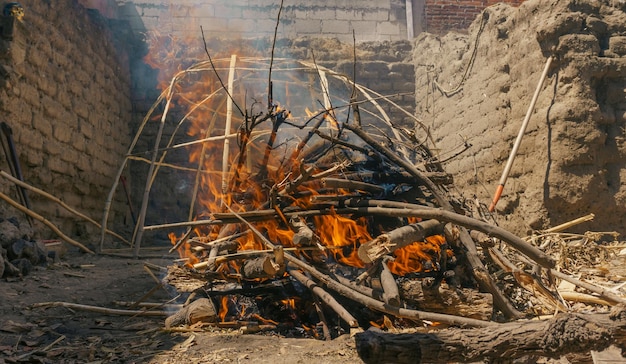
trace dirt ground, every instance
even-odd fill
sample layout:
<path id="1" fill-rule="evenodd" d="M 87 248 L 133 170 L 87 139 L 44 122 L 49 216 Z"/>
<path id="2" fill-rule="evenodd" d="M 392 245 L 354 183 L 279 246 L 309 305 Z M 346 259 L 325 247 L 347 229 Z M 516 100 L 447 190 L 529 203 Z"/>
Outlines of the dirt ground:
<path id="1" fill-rule="evenodd" d="M 33 308 L 33 304 L 45 302 L 67 302 L 85 305 L 121 309 L 114 301 L 135 302 L 155 287 L 156 283 L 144 269 L 145 261 L 163 267 L 171 263 L 171 259 L 133 259 L 100 255 L 96 256 L 73 252 L 65 256 L 61 262 L 44 267 L 37 267 L 33 272 L 21 279 L 15 278 L 4 279 L 0 284 L 0 363 L 150 363 L 157 364 L 185 362 L 190 363 L 348 363 L 361 362 L 356 353 L 353 340 L 348 335 L 329 341 L 280 337 L 274 334 L 242 334 L 235 330 L 218 329 L 202 332 L 163 332 L 164 317 L 133 317 L 71 309 L 63 307 Z M 174 297 L 159 288 L 147 301 L 163 303 Z"/>

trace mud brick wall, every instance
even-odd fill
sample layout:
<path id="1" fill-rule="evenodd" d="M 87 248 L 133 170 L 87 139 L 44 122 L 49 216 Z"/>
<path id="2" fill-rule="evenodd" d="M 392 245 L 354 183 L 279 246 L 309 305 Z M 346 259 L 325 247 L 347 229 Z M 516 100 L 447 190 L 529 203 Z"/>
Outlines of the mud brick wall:
<path id="1" fill-rule="evenodd" d="M 444 33 L 450 30 L 466 30 L 479 13 L 486 7 L 499 3 L 505 3 L 514 6 L 518 6 L 525 0 L 429 0 L 425 0 L 424 9 L 425 25 L 425 31 L 436 34 Z"/>
<path id="2" fill-rule="evenodd" d="M 443 159 L 459 154 L 467 141 L 472 147 L 443 164 L 445 169 L 454 176 L 455 182 L 470 202 L 482 202 L 487 207 L 492 199 L 505 165 L 528 109 L 548 55 L 556 56 L 543 85 L 498 205 L 500 225 L 523 236 L 531 232 L 560 224 L 590 213 L 595 213 L 595 220 L 573 228 L 567 232 L 614 231 L 626 234 L 626 134 L 626 39 L 623 35 L 626 16 L 622 5 L 605 2 L 593 2 L 529 0 L 517 8 L 502 4 L 489 8 L 489 16 L 481 33 L 478 18 L 469 29 L 469 35 L 451 32 L 442 37 L 423 33 L 416 41 L 415 53 L 416 75 L 416 112 L 429 127 Z M 478 36 L 478 49 L 472 66 L 458 92 L 446 96 L 433 86 L 436 79 L 442 89 L 453 90 L 458 86 L 472 56 Z"/>
<path id="3" fill-rule="evenodd" d="M 223 1 L 211 0 L 207 1 L 193 0 L 174 1 L 156 0 L 127 1 L 121 8 L 121 16 L 133 22 L 134 29 L 138 31 L 157 31 L 171 34 L 176 37 L 187 36 L 200 37 L 200 26 L 211 35 L 249 38 L 274 35 L 280 0 L 241 0 Z M 401 0 L 387 0 L 335 1 L 327 0 L 309 1 L 285 1 L 278 30 L 279 37 L 294 38 L 305 36 L 316 36 L 335 37 L 341 40 L 351 42 L 353 29 L 356 33 L 358 41 L 390 40 L 407 39 L 405 2 Z"/>
<path id="4" fill-rule="evenodd" d="M 92 15 L 74 0 L 21 0 L 25 15 L 23 22 L 14 22 L 10 19 L 3 19 L 3 36 L 0 40 L 0 70 L 3 76 L 0 82 L 0 119 L 11 126 L 25 181 L 59 198 L 73 208 L 97 220 L 101 219 L 104 203 L 114 177 L 129 144 L 130 96 L 129 73 L 126 56 L 115 47 L 117 43 L 105 20 Z M 59 226 L 63 232 L 86 241 L 89 235 L 97 236 L 98 230 L 70 214 L 56 204 L 33 193 L 29 193 L 32 209 Z M 128 209 L 120 195 L 113 201 L 112 224 L 123 224 Z M 17 199 L 14 187 L 2 179 L 2 190 Z M 2 155 L 0 166 L 5 171 L 9 170 L 7 163 Z M 46 227 L 36 231 L 53 236 Z"/>

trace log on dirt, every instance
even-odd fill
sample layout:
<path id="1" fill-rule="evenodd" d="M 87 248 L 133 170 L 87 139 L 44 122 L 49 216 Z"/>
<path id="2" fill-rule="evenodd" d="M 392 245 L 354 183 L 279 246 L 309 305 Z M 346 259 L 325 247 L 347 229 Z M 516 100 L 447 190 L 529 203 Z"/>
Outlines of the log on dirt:
<path id="1" fill-rule="evenodd" d="M 189 325 L 201 322 L 213 322 L 217 321 L 217 312 L 211 300 L 207 298 L 199 298 L 172 315 L 166 318 L 165 323 L 165 327 L 168 328 L 184 324 Z"/>
<path id="2" fill-rule="evenodd" d="M 427 363 L 472 362 L 484 360 L 509 360 L 531 356 L 557 358 L 567 354 L 586 353 L 592 350 L 603 350 L 614 344 L 619 345 L 623 356 L 626 352 L 626 305 L 615 306 L 610 314 L 559 314 L 548 320 L 513 322 L 487 328 L 462 329 L 452 328 L 430 333 L 398 334 L 388 334 L 374 328 L 356 335 L 356 347 L 360 357 L 366 363 Z"/>

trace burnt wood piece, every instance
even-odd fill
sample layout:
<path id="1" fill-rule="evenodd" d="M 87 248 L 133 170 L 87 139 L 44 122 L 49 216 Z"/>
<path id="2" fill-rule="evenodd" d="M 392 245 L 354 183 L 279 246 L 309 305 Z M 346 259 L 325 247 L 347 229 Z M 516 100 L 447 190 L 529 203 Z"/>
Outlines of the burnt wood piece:
<path id="1" fill-rule="evenodd" d="M 165 323 L 165 327 L 168 328 L 181 325 L 191 325 L 200 322 L 212 323 L 217 321 L 217 312 L 213 303 L 209 298 L 201 298 L 194 301 L 174 314 L 166 318 Z"/>
<path id="2" fill-rule="evenodd" d="M 486 321 L 491 319 L 493 310 L 493 300 L 491 294 L 478 292 L 474 289 L 454 287 L 448 286 L 445 282 L 431 286 L 425 284 L 423 280 L 415 280 L 402 280 L 398 285 L 400 295 L 401 299 L 409 305 L 418 307 L 420 309 L 431 312 L 436 312 L 473 318 Z"/>
<path id="3" fill-rule="evenodd" d="M 357 172 L 347 173 L 343 176 L 347 179 L 354 179 L 366 181 L 372 183 L 375 181 L 379 183 L 410 184 L 415 182 L 415 178 L 410 174 L 406 172 L 384 172 L 362 171 Z M 453 179 L 452 175 L 442 172 L 424 172 L 425 176 L 431 179 L 434 183 L 438 184 L 449 185 L 453 183 Z"/>
<path id="4" fill-rule="evenodd" d="M 252 259 L 248 259 L 244 261 L 241 269 L 242 277 L 247 279 L 268 278 L 272 278 L 276 276 L 282 269 L 281 265 L 276 262 L 271 255 L 267 254 L 267 255 Z"/>
<path id="5" fill-rule="evenodd" d="M 357 319 L 353 316 L 331 295 L 313 281 L 297 270 L 289 270 L 290 275 L 308 288 L 328 306 L 334 311 L 352 328 L 358 328 L 359 326 Z"/>
<path id="6" fill-rule="evenodd" d="M 380 281 L 383 290 L 383 294 L 382 296 L 385 303 L 394 306 L 399 307 L 401 303 L 400 296 L 397 283 L 387 264 L 387 262 L 391 260 L 390 257 L 384 257 L 381 261 Z"/>
<path id="7" fill-rule="evenodd" d="M 530 356 L 555 358 L 574 353 L 587 353 L 592 350 L 601 351 L 612 345 L 617 345 L 622 351 L 623 356 L 626 352 L 626 305 L 615 306 L 610 314 L 586 314 L 562 313 L 548 320 L 513 322 L 500 325 L 495 327 L 467 329 L 451 328 L 429 333 L 401 334 L 387 334 L 375 328 L 356 335 L 356 349 L 361 359 L 366 363 L 412 363 L 435 363 L 492 361 L 508 363 L 520 358 Z"/>
<path id="8" fill-rule="evenodd" d="M 444 196 L 442 189 L 426 176 L 423 172 L 419 170 L 412 164 L 402 158 L 393 152 L 370 136 L 363 130 L 359 127 L 344 122 L 343 126 L 347 129 L 351 131 L 368 144 L 374 149 L 400 167 L 405 169 L 410 174 L 415 177 L 416 181 L 420 183 L 430 190 L 439 205 L 443 208 L 451 211 L 452 207 L 449 201 Z"/>
<path id="9" fill-rule="evenodd" d="M 293 244 L 296 246 L 309 246 L 313 244 L 314 236 L 313 230 L 309 228 L 306 223 L 306 220 L 298 216 L 295 216 L 290 219 L 290 224 L 293 229 L 295 233 L 292 239 Z"/>
<path id="10" fill-rule="evenodd" d="M 354 190 L 358 190 L 367 192 L 375 194 L 380 194 L 385 192 L 385 188 L 378 185 L 373 184 L 359 181 L 355 181 L 346 179 L 332 178 L 328 177 L 321 179 L 322 186 L 328 188 L 341 189 Z"/>
<path id="11" fill-rule="evenodd" d="M 443 233 L 443 224 L 436 220 L 428 220 L 421 222 L 408 225 L 395 229 L 387 233 L 380 235 L 374 239 L 360 246 L 358 250 L 358 256 L 364 263 L 369 263 L 378 259 L 387 254 L 391 253 L 397 249 L 404 247 L 418 241 L 423 241 L 426 237 Z"/>

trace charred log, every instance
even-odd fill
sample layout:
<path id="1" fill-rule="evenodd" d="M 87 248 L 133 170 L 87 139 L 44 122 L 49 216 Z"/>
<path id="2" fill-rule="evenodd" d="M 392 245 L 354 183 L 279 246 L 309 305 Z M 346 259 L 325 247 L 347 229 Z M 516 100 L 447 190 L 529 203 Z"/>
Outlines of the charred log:
<path id="1" fill-rule="evenodd" d="M 560 314 L 549 320 L 517 322 L 508 323 L 488 328 L 464 329 L 452 328 L 430 333 L 400 334 L 389 334 L 373 328 L 356 336 L 357 351 L 364 363 L 427 363 L 472 362 L 484 360 L 495 360 L 499 362 L 511 362 L 515 359 L 528 356 L 556 358 L 573 353 L 585 353 L 591 350 L 602 350 L 613 344 L 618 345 L 624 354 L 626 350 L 626 311 L 623 305 L 609 314 L 582 315 L 578 314 Z"/>

